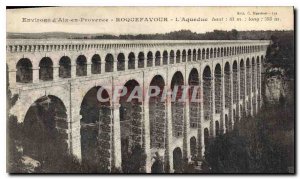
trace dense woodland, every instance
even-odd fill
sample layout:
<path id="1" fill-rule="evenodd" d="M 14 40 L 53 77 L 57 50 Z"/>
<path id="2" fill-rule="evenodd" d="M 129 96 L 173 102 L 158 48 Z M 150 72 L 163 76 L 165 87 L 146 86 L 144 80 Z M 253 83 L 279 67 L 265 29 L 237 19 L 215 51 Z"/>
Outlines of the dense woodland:
<path id="1" fill-rule="evenodd" d="M 238 122 L 235 126 L 233 131 L 230 132 L 215 138 L 209 145 L 205 154 L 205 158 L 211 167 L 211 173 L 294 173 L 295 158 L 294 153 L 294 124 L 295 114 L 293 101 L 288 101 L 282 98 L 278 104 L 270 106 L 269 105 L 265 105 L 257 116 L 253 117 L 247 117 Z"/>
<path id="2" fill-rule="evenodd" d="M 147 34 L 138 34 L 134 35 L 126 34 L 117 35 L 103 34 L 91 34 L 71 33 L 59 32 L 37 33 L 13 33 L 7 32 L 7 39 L 39 39 L 43 38 L 48 39 L 52 38 L 69 39 L 116 39 L 139 40 L 267 40 L 271 39 L 271 35 L 280 37 L 293 35 L 294 31 L 238 31 L 234 29 L 230 31 L 217 30 L 211 31 L 213 32 L 199 33 L 193 32 L 189 30 L 183 30 L 175 31 L 167 33 Z"/>
<path id="3" fill-rule="evenodd" d="M 271 68 L 280 68 L 284 70 L 284 73 L 280 73 L 279 75 L 288 79 L 294 79 L 295 75 L 295 64 L 294 39 L 294 34 L 295 33 L 292 32 L 288 33 L 275 33 L 270 36 L 270 39 L 272 43 L 269 47 L 267 51 L 266 58 L 266 71 L 270 73 L 267 73 L 268 77 L 276 74 L 271 73 L 272 72 L 268 70 Z"/>

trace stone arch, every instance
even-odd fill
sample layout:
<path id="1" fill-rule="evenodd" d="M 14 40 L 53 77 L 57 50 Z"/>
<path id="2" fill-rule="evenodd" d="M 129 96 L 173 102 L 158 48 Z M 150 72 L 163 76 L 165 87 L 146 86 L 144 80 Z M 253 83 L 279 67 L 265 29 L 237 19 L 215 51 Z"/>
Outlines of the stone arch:
<path id="1" fill-rule="evenodd" d="M 193 57 L 192 60 L 195 61 L 197 60 L 197 53 L 196 49 L 193 49 L 192 56 Z"/>
<path id="2" fill-rule="evenodd" d="M 155 56 L 155 66 L 160 66 L 161 65 L 161 61 L 160 63 L 161 59 L 161 56 L 160 51 L 156 51 Z"/>
<path id="3" fill-rule="evenodd" d="M 224 47 L 224 56 L 230 56 L 232 52 L 232 47 Z"/>
<path id="4" fill-rule="evenodd" d="M 153 65 L 153 55 L 151 51 L 149 51 L 147 55 L 147 67 L 152 67 Z"/>
<path id="5" fill-rule="evenodd" d="M 83 55 L 79 55 L 76 61 L 76 76 L 86 76 L 87 74 L 87 60 L 85 56 Z"/>
<path id="6" fill-rule="evenodd" d="M 224 73 L 226 71 L 231 72 L 230 63 L 227 61 L 224 66 Z"/>
<path id="7" fill-rule="evenodd" d="M 217 50 L 217 57 L 220 57 L 220 47 L 218 47 Z"/>
<path id="8" fill-rule="evenodd" d="M 251 74 L 252 78 L 251 76 L 252 80 L 252 90 L 254 97 L 253 95 L 253 99 L 251 95 L 252 101 L 252 105 L 253 113 L 255 116 L 256 112 L 256 99 L 255 101 L 256 97 L 257 81 L 257 79 L 256 74 L 257 74 L 256 70 L 255 57 L 252 57 L 252 67 L 251 65 L 252 70 Z"/>
<path id="9" fill-rule="evenodd" d="M 201 49 L 198 49 L 197 56 L 197 60 L 201 60 Z"/>
<path id="10" fill-rule="evenodd" d="M 208 128 L 204 128 L 204 142 L 205 148 L 207 148 L 209 144 L 209 132 Z"/>
<path id="11" fill-rule="evenodd" d="M 203 48 L 202 50 L 201 57 L 202 55 L 202 60 L 206 59 L 205 58 L 206 52 L 205 53 L 205 48 Z"/>
<path id="12" fill-rule="evenodd" d="M 232 118 L 232 114 L 231 109 L 232 109 L 232 105 L 231 101 L 232 97 L 231 91 L 232 93 L 231 80 L 232 80 L 231 77 L 231 68 L 229 62 L 226 62 L 224 68 L 224 79 L 225 95 L 225 108 L 227 108 L 229 112 L 228 111 L 228 116 L 230 120 Z"/>
<path id="13" fill-rule="evenodd" d="M 167 65 L 168 63 L 168 53 L 165 49 L 165 51 L 163 51 L 163 65 Z"/>
<path id="14" fill-rule="evenodd" d="M 138 68 L 144 68 L 145 64 L 145 60 L 144 53 L 143 52 L 139 52 L 138 57 Z"/>
<path id="15" fill-rule="evenodd" d="M 59 62 L 59 77 L 62 78 L 71 78 L 71 60 L 68 56 L 65 56 L 61 57 L 61 58 Z"/>
<path id="16" fill-rule="evenodd" d="M 188 57 L 187 61 L 191 61 L 192 59 L 192 53 L 191 49 L 188 49 L 188 54 L 187 55 Z"/>
<path id="17" fill-rule="evenodd" d="M 85 95 L 82 101 L 80 109 L 80 113 L 82 117 L 80 123 L 81 149 L 82 163 L 95 171 L 100 172 L 108 172 L 110 169 L 110 163 L 112 152 L 111 154 L 112 149 L 110 145 L 112 138 L 111 133 L 112 129 L 111 126 L 112 122 L 111 120 L 112 114 L 110 102 L 109 94 L 107 90 L 100 86 L 97 86 L 90 89 Z M 107 98 L 107 101 L 100 100 L 100 96 L 103 100 Z"/>
<path id="18" fill-rule="evenodd" d="M 184 105 L 182 101 L 179 100 L 181 99 L 183 90 L 182 87 L 184 84 L 184 78 L 181 72 L 177 71 L 172 77 L 171 84 L 171 89 L 174 93 L 175 96 L 176 94 L 174 101 L 173 99 L 171 103 L 172 115 L 172 122 L 173 136 L 178 138 L 183 136 L 183 119 L 184 121 L 183 115 L 184 117 L 183 105 Z M 176 91 L 177 88 L 177 93 L 175 93 Z"/>
<path id="19" fill-rule="evenodd" d="M 253 56 L 251 62 L 253 67 L 254 65 L 255 67 L 255 57 Z"/>
<path id="20" fill-rule="evenodd" d="M 158 152 L 155 152 L 155 156 L 154 157 L 155 161 L 153 163 L 151 167 L 151 173 L 164 173 L 164 166 L 163 161 L 161 157 L 162 156 L 159 156 Z"/>
<path id="21" fill-rule="evenodd" d="M 65 106 L 62 100 L 56 96 L 50 95 L 46 95 L 36 99 L 32 105 L 28 109 L 24 118 L 24 130 L 23 134 L 24 140 L 23 149 L 23 153 L 28 156 L 39 161 L 45 161 L 40 164 L 45 165 L 50 164 L 52 160 L 60 160 L 64 154 L 68 151 L 68 132 L 67 111 Z"/>
<path id="22" fill-rule="evenodd" d="M 200 112 L 200 102 L 198 101 L 200 98 L 200 89 L 199 87 L 200 83 L 198 70 L 195 68 L 193 68 L 190 73 L 188 79 L 189 91 L 188 96 L 189 94 L 189 100 L 190 106 L 189 104 L 190 111 L 189 109 L 190 121 L 190 127 L 196 129 L 197 129 L 199 125 L 198 122 L 200 115 L 199 110 Z"/>
<path id="23" fill-rule="evenodd" d="M 132 52 L 130 52 L 128 56 L 128 69 L 135 69 L 135 54 Z"/>
<path id="24" fill-rule="evenodd" d="M 53 80 L 53 63 L 51 59 L 52 58 L 47 57 L 43 57 L 45 58 L 42 58 L 39 64 L 40 69 L 39 70 L 39 79 L 43 81 L 49 81 Z"/>
<path id="25" fill-rule="evenodd" d="M 125 69 L 125 57 L 123 53 L 119 53 L 117 57 L 117 71 L 124 71 Z"/>
<path id="26" fill-rule="evenodd" d="M 119 100 L 120 108 L 119 106 L 120 124 L 121 146 L 122 169 L 124 173 L 135 173 L 144 172 L 146 156 L 145 157 L 144 144 L 145 142 L 142 115 L 142 100 L 139 98 L 131 98 L 134 96 L 139 96 L 142 91 L 140 84 L 135 80 L 128 80 L 123 87 L 127 89 L 127 93 L 123 96 L 121 96 Z M 127 165 L 134 163 L 136 165 L 132 166 Z"/>
<path id="27" fill-rule="evenodd" d="M 214 47 L 213 54 L 213 58 L 216 58 L 216 53 L 217 49 L 215 48 Z"/>
<path id="28" fill-rule="evenodd" d="M 231 47 L 225 47 L 224 50 L 224 56 L 229 56 L 231 52 Z"/>
<path id="29" fill-rule="evenodd" d="M 192 136 L 190 139 L 190 153 L 192 158 L 195 159 L 197 156 L 197 141 L 195 136 Z"/>
<path id="30" fill-rule="evenodd" d="M 232 74 L 233 74 L 232 76 L 233 80 L 232 78 L 233 82 L 233 103 L 236 104 L 238 103 L 238 94 L 239 96 L 238 87 L 238 65 L 236 60 L 234 60 L 232 67 Z"/>
<path id="31" fill-rule="evenodd" d="M 16 65 L 16 82 L 24 83 L 28 83 L 32 82 L 33 77 L 32 70 L 32 65 L 31 61 L 27 58 L 21 58 Z"/>
<path id="32" fill-rule="evenodd" d="M 261 63 L 263 59 L 262 58 L 260 62 L 259 56 L 257 56 L 257 64 L 256 62 L 257 66 L 257 75 L 256 73 L 257 77 L 257 93 L 258 91 L 257 100 L 258 109 L 261 105 Z"/>
<path id="33" fill-rule="evenodd" d="M 92 58 L 91 63 L 92 61 L 91 68 L 91 73 L 94 74 L 100 74 L 101 72 L 101 59 L 99 54 L 96 54 L 92 56 Z"/>
<path id="34" fill-rule="evenodd" d="M 174 64 L 174 60 L 175 56 L 174 50 L 171 50 L 170 53 L 170 62 L 168 63 L 173 64 Z"/>
<path id="35" fill-rule="evenodd" d="M 234 110 L 233 108 L 233 119 L 235 121 L 233 121 L 235 125 L 238 120 L 238 115 L 235 108 Z"/>
<path id="36" fill-rule="evenodd" d="M 246 83 L 246 89 L 247 93 L 246 93 L 248 97 L 249 98 L 250 98 L 251 86 L 251 67 L 250 60 L 251 59 L 247 58 L 246 63 L 246 80 L 247 78 Z M 252 111 L 249 109 L 251 109 L 251 105 L 247 105 L 248 111 Z"/>
<path id="37" fill-rule="evenodd" d="M 182 62 L 186 62 L 187 54 L 186 55 L 186 51 L 185 48 L 182 52 Z"/>
<path id="38" fill-rule="evenodd" d="M 161 75 L 157 75 L 152 78 L 152 79 L 150 83 L 150 86 L 154 86 L 159 88 L 159 90 L 158 95 L 149 97 L 149 109 L 150 129 L 150 148 L 159 149 L 165 149 L 166 143 L 165 144 L 166 136 L 166 132 L 165 134 L 166 128 L 166 102 L 161 100 L 163 92 L 165 86 L 165 82 L 162 76 Z M 154 90 L 150 91 L 148 92 L 154 94 L 156 94 Z"/>
<path id="39" fill-rule="evenodd" d="M 220 57 L 223 57 L 224 53 L 223 54 L 224 50 L 223 47 L 221 47 L 221 51 L 220 54 L 221 52 Z"/>
<path id="40" fill-rule="evenodd" d="M 225 114 L 225 131 L 226 133 L 229 132 L 229 119 L 227 114 Z"/>
<path id="41" fill-rule="evenodd" d="M 260 59 L 258 55 L 256 59 L 256 64 L 259 64 L 260 63 Z"/>
<path id="42" fill-rule="evenodd" d="M 177 49 L 176 54 L 176 63 L 180 63 L 181 54 L 179 49 L 178 51 Z"/>
<path id="43" fill-rule="evenodd" d="M 216 120 L 215 123 L 215 130 L 216 136 L 219 136 L 220 134 L 220 126 L 219 121 Z"/>
<path id="44" fill-rule="evenodd" d="M 240 64 L 240 99 L 244 100 L 245 98 L 245 66 L 244 61 L 245 60 L 241 59 Z"/>
<path id="45" fill-rule="evenodd" d="M 219 63 L 215 65 L 214 76 L 215 93 L 214 96 L 215 94 L 215 113 L 220 114 L 222 109 L 222 95 L 223 97 L 222 90 L 223 92 L 222 87 L 222 69 L 220 64 Z"/>
<path id="46" fill-rule="evenodd" d="M 182 173 L 183 167 L 183 160 L 182 149 L 181 151 L 180 147 L 178 147 L 174 149 L 173 152 L 173 164 L 174 172 L 177 173 Z"/>
<path id="47" fill-rule="evenodd" d="M 210 51 L 209 58 L 213 58 L 213 54 L 214 52 L 213 48 L 210 48 Z"/>
<path id="48" fill-rule="evenodd" d="M 209 59 L 210 57 L 210 49 L 208 47 L 205 52 L 206 52 L 206 59 Z"/>
<path id="49" fill-rule="evenodd" d="M 233 63 L 232 68 L 234 69 L 238 69 L 238 65 L 236 60 L 234 60 Z"/>
<path id="50" fill-rule="evenodd" d="M 203 104 L 204 120 L 206 121 L 210 121 L 210 119 L 212 119 L 211 113 L 212 113 L 211 103 L 212 97 L 212 78 L 211 70 L 209 66 L 206 66 L 203 71 L 202 77 L 203 83 Z"/>
<path id="51" fill-rule="evenodd" d="M 105 72 L 113 72 L 114 68 L 114 59 L 113 55 L 109 53 L 109 54 L 106 55 L 105 60 Z"/>

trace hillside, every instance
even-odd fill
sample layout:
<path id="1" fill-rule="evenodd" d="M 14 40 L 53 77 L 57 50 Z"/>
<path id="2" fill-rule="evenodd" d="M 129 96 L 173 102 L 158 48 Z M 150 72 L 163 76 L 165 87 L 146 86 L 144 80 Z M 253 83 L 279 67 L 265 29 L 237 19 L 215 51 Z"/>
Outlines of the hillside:
<path id="1" fill-rule="evenodd" d="M 119 35 L 103 34 L 88 34 L 74 33 L 58 32 L 36 33 L 15 33 L 7 32 L 7 39 L 43 39 L 51 38 L 72 39 L 126 39 L 131 40 L 129 39 L 150 40 L 269 40 L 272 35 L 283 35 L 294 34 L 294 31 L 238 31 L 234 29 L 230 31 L 215 30 L 212 32 L 200 33 L 196 33 L 189 30 L 185 30 L 175 31 L 163 34 L 159 33 L 155 34 L 141 34 L 135 35 L 123 34 Z"/>

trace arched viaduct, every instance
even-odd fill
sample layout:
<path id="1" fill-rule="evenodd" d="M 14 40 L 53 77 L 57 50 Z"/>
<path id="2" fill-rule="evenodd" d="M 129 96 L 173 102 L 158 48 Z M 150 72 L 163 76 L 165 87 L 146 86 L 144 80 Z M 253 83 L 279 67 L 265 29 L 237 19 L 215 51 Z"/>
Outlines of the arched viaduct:
<path id="1" fill-rule="evenodd" d="M 82 40 L 9 39 L 7 43 L 7 60 L 9 87 L 12 93 L 20 95 L 17 102 L 10 110 L 10 114 L 15 115 L 19 122 L 23 122 L 30 107 L 35 104 L 37 100 L 49 96 L 58 100 L 64 108 L 66 115 L 62 117 L 57 116 L 56 120 L 64 126 L 59 128 L 66 136 L 67 150 L 83 162 L 88 155 L 84 142 L 82 134 L 93 123 L 97 125 L 98 135 L 96 139 L 99 145 L 94 145 L 101 151 L 100 160 L 110 170 L 114 168 L 122 168 L 122 163 L 129 145 L 139 144 L 146 155 L 144 167 L 144 172 L 150 172 L 154 156 L 158 154 L 163 158 L 165 171 L 174 172 L 179 158 L 190 160 L 191 156 L 203 157 L 205 146 L 209 139 L 231 130 L 235 122 L 245 115 L 255 115 L 261 106 L 261 65 L 264 60 L 269 41 L 250 40 L 244 41 L 190 41 L 168 40 L 163 41 L 145 40 Z M 200 86 L 199 94 L 204 97 L 202 101 L 194 103 L 189 101 L 180 104 L 176 102 L 160 102 L 146 96 L 142 103 L 128 103 L 110 100 L 107 104 L 99 104 L 99 118 L 92 121 L 84 121 L 85 116 L 90 114 L 81 112 L 82 104 L 88 104 L 90 100 L 86 96 L 94 93 L 92 89 L 96 89 L 101 86 L 112 89 L 115 85 L 126 86 L 139 86 L 143 89 L 148 89 L 149 85 L 164 86 L 171 89 L 176 84 L 181 85 Z M 111 99 L 112 95 L 107 88 L 107 96 Z"/>

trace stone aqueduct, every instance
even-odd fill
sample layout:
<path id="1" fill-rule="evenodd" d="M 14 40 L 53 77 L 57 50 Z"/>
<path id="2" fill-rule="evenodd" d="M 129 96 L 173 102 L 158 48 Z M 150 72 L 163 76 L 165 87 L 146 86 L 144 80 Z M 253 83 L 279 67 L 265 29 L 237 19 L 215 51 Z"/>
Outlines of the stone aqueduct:
<path id="1" fill-rule="evenodd" d="M 178 162 L 175 156 L 190 160 L 191 156 L 203 157 L 205 145 L 209 139 L 232 129 L 235 122 L 245 115 L 255 115 L 261 106 L 261 65 L 264 59 L 269 41 L 250 40 L 244 41 L 191 41 L 167 40 L 163 41 L 149 40 L 56 40 L 8 39 L 7 44 L 7 63 L 9 83 L 9 87 L 13 94 L 18 94 L 19 98 L 14 106 L 10 109 L 10 113 L 16 116 L 19 122 L 23 123 L 29 109 L 37 100 L 46 96 L 59 99 L 66 111 L 66 116 L 62 117 L 57 116 L 56 121 L 65 124 L 58 128 L 66 134 L 66 140 L 68 151 L 83 162 L 87 151 L 83 146 L 81 128 L 91 123 L 98 125 L 99 135 L 97 139 L 100 143 L 101 159 L 109 169 L 114 168 L 122 168 L 124 146 L 139 143 L 146 155 L 144 170 L 150 173 L 154 154 L 158 153 L 163 159 L 165 167 L 172 173 Z M 175 85 L 200 85 L 200 92 L 204 99 L 198 103 L 187 102 L 183 103 L 162 103 L 146 97 L 142 103 L 135 103 L 111 102 L 99 105 L 99 113 L 100 119 L 92 122 L 83 121 L 85 114 L 81 113 L 82 103 L 89 102 L 84 98 L 94 87 L 119 85 L 132 86 L 138 85 L 146 90 L 150 84 L 171 88 Z M 122 140 L 128 140 L 124 144 Z M 107 92 L 108 97 L 112 94 Z"/>

